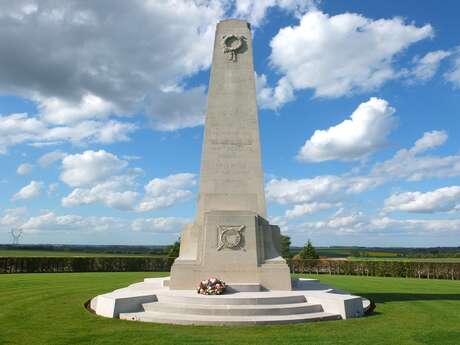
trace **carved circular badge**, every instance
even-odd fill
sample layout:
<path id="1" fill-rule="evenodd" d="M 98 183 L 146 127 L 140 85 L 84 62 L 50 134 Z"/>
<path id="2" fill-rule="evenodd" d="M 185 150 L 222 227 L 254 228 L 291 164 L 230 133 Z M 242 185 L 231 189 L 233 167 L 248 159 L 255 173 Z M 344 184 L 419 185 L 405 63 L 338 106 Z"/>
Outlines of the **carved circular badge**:
<path id="1" fill-rule="evenodd" d="M 246 225 L 220 225 L 217 227 L 218 233 L 218 237 L 217 250 L 220 250 L 224 248 L 232 249 L 236 249 L 242 244 L 243 236 L 242 232 Z"/>
<path id="2" fill-rule="evenodd" d="M 222 240 L 226 248 L 234 248 L 238 246 L 240 244 L 241 240 L 241 235 L 238 230 L 232 229 L 227 229 L 222 235 Z"/>

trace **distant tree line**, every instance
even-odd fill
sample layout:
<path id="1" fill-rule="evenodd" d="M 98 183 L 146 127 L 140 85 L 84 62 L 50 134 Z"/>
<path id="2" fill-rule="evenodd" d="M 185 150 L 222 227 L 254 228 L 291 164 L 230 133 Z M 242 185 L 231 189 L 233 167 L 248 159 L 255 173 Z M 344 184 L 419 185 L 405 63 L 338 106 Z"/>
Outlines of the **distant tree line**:
<path id="1" fill-rule="evenodd" d="M 20 245 L 0 245 L 0 249 L 5 250 L 18 250 L 51 251 L 68 252 L 70 253 L 75 252 L 92 253 L 117 254 L 156 255 L 167 255 L 170 247 L 166 245 L 144 246 L 120 245 L 53 245 L 49 244 L 35 245 L 18 244 Z"/>
<path id="2" fill-rule="evenodd" d="M 304 259 L 315 259 L 312 248 L 317 256 L 324 257 L 339 257 L 346 258 L 350 256 L 355 257 L 399 258 L 460 258 L 460 247 L 443 247 L 421 248 L 406 248 L 396 247 L 392 248 L 370 247 L 361 247 L 357 246 L 347 247 L 337 246 L 313 248 L 309 240 L 304 247 L 299 247 L 291 246 L 291 241 L 289 236 L 281 235 L 281 254 L 285 259 L 295 258 L 300 256 Z"/>
<path id="3" fill-rule="evenodd" d="M 377 247 L 330 247 L 329 250 L 348 250 L 350 256 L 357 257 L 390 257 L 413 258 L 460 258 L 460 247 L 441 247 L 419 248 L 402 248 L 394 247 L 396 248 L 387 247 L 383 248 Z"/>
<path id="4" fill-rule="evenodd" d="M 460 258 L 460 247 L 448 247 L 414 248 L 363 247 L 355 246 L 351 247 L 335 246 L 329 247 L 316 247 L 315 250 L 318 255 L 324 257 L 346 257 L 350 256 L 359 257 L 383 257 L 424 258 Z M 0 245 L 0 250 L 28 250 L 43 251 L 78 252 L 93 253 L 118 254 L 153 255 L 170 256 L 170 248 L 178 244 L 177 240 L 173 245 L 157 245 L 143 246 L 121 245 L 53 245 L 49 244 L 39 245 L 28 245 L 24 244 L 16 245 Z M 287 259 L 292 258 L 299 254 L 305 247 L 299 247 L 291 246 L 291 239 L 287 236 L 281 235 L 281 255 Z"/>

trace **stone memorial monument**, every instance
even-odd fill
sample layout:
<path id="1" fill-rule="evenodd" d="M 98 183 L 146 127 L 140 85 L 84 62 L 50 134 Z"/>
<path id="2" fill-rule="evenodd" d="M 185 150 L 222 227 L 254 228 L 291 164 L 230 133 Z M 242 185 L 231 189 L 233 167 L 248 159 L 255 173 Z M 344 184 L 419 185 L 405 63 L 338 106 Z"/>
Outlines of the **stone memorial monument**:
<path id="1" fill-rule="evenodd" d="M 253 65 L 252 40 L 249 24 L 239 20 L 227 20 L 218 24 L 215 38 L 205 128 L 201 168 L 201 175 L 197 215 L 194 223 L 186 226 L 181 237 L 180 255 L 172 267 L 170 287 L 174 289 L 193 289 L 198 282 L 211 276 L 217 276 L 228 282 L 237 283 L 257 283 L 268 289 L 291 290 L 291 283 L 289 269 L 285 261 L 279 254 L 280 229 L 266 220 L 266 212 L 256 99 L 255 76 Z"/>
<path id="2" fill-rule="evenodd" d="M 288 265 L 280 255 L 280 229 L 267 221 L 256 101 L 255 78 L 252 56 L 252 38 L 249 24 L 240 20 L 226 20 L 218 23 L 215 37 L 201 165 L 200 184 L 197 213 L 193 223 L 184 227 L 181 237 L 180 254 L 171 267 L 171 278 L 147 278 L 142 282 L 95 297 L 91 300 L 90 307 L 97 315 L 139 321 L 180 324 L 229 325 L 272 324 L 343 319 L 362 316 L 371 304 L 368 300 L 327 286 L 314 279 L 291 279 Z M 210 277 L 216 277 L 228 283 L 224 295 L 210 296 L 198 294 L 196 288 L 201 281 Z"/>

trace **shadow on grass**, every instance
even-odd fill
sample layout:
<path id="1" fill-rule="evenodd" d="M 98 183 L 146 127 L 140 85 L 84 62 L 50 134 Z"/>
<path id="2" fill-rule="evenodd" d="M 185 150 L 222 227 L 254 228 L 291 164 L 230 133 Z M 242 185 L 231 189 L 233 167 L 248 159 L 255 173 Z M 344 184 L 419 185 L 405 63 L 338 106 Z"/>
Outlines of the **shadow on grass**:
<path id="1" fill-rule="evenodd" d="M 372 300 L 376 303 L 396 302 L 401 301 L 424 301 L 441 300 L 460 301 L 460 294 L 432 294 L 422 293 L 420 294 L 416 293 L 412 294 L 408 293 L 373 293 L 363 292 L 361 293 L 354 293 L 354 295 L 362 296 Z"/>

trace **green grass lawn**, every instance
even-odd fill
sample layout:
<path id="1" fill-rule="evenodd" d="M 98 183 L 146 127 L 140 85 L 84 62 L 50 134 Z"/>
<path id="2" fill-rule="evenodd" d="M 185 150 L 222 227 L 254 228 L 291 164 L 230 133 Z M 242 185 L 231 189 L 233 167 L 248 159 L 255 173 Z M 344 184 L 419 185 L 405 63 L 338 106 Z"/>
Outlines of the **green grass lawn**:
<path id="1" fill-rule="evenodd" d="M 123 256 L 132 257 L 163 257 L 160 255 L 138 254 L 111 253 L 95 252 L 62 251 L 33 250 L 12 250 L 7 249 L 3 250 L 0 250 L 0 257 L 119 257 Z"/>
<path id="2" fill-rule="evenodd" d="M 83 303 L 92 297 L 149 277 L 161 276 L 161 273 L 59 273 L 55 274 L 22 274 L 0 275 L 0 344 L 40 345 L 111 344 L 129 345 L 192 344 L 245 344 L 250 345 L 319 344 L 333 344 L 400 345 L 423 344 L 460 345 L 460 281 L 345 276 L 320 276 L 321 281 L 373 299 L 378 307 L 373 315 L 358 319 L 292 325 L 233 327 L 177 326 L 134 322 L 104 318 L 91 314 L 83 308 Z"/>

